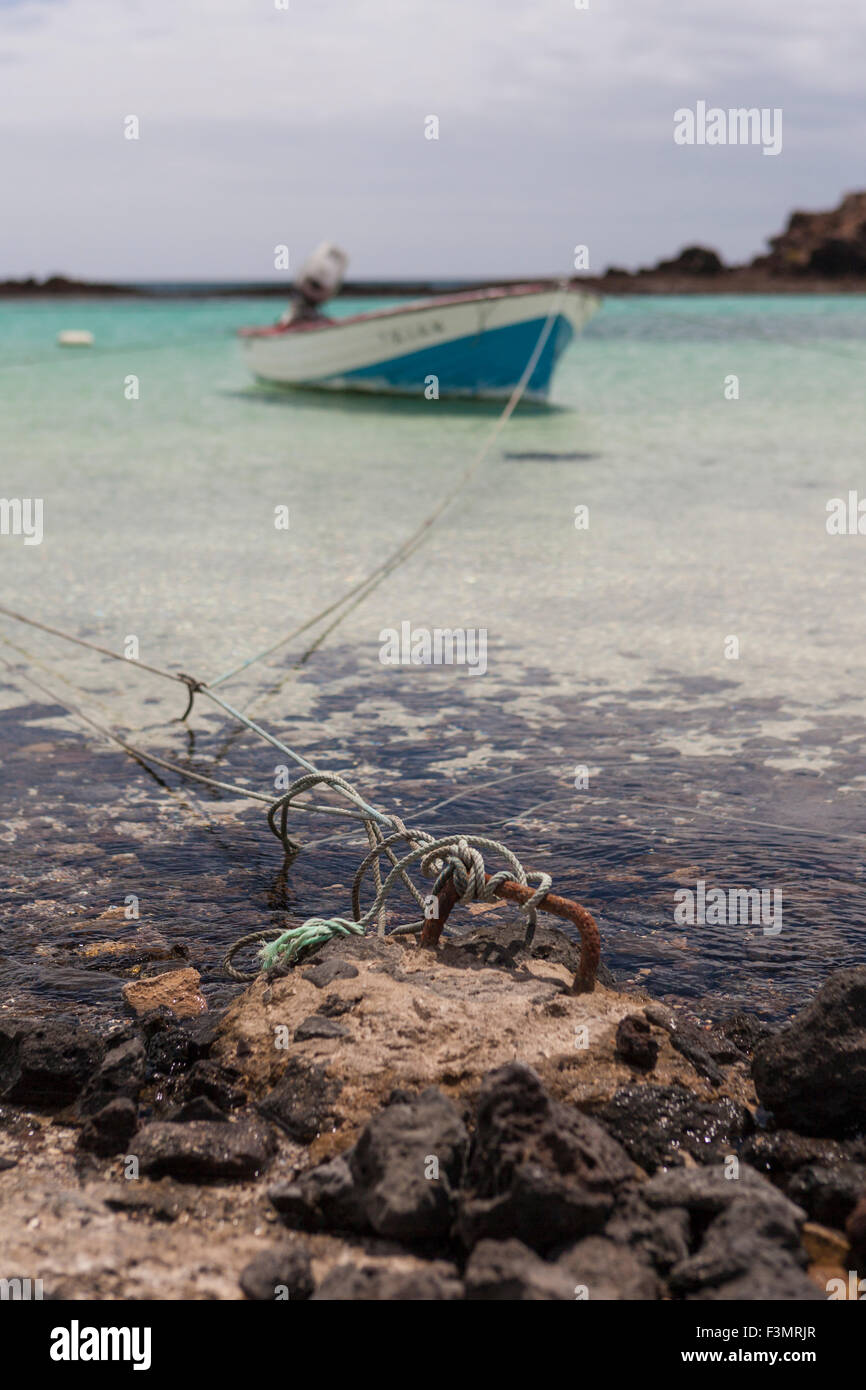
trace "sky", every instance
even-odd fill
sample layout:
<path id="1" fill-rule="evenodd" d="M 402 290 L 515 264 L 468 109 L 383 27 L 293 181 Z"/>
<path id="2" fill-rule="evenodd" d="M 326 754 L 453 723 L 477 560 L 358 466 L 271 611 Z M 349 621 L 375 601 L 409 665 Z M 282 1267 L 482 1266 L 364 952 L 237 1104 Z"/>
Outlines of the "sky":
<path id="1" fill-rule="evenodd" d="M 119 280 L 275 280 L 274 247 L 285 244 L 293 269 L 320 240 L 332 239 L 349 251 L 352 278 L 511 277 L 571 271 L 575 245 L 587 246 L 590 271 L 651 264 L 693 243 L 709 245 L 734 264 L 760 254 L 794 208 L 823 209 L 866 183 L 866 100 L 866 5 L 854 0 L 589 0 L 585 10 L 571 0 L 0 0 L 0 277 L 55 273 Z M 701 102 L 713 106 L 782 109 L 783 147 L 775 158 L 753 145 L 675 145 L 674 112 Z M 139 139 L 125 139 L 125 120 L 138 117 Z M 424 138 L 430 115 L 439 118 L 439 139 Z"/>

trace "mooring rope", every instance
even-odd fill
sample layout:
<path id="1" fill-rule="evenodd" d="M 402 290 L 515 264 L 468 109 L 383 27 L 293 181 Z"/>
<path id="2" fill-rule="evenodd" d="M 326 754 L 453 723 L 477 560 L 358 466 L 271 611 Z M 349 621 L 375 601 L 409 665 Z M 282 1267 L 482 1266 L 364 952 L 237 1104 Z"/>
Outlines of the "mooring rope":
<path id="1" fill-rule="evenodd" d="M 305 623 L 223 674 L 210 683 L 211 688 L 224 683 L 278 650 L 358 595 L 363 599 L 410 557 L 423 541 L 431 528 L 452 505 L 483 464 L 488 454 L 522 398 L 546 344 L 568 286 L 568 280 L 560 280 L 553 301 L 525 367 L 505 406 L 477 452 L 451 491 L 421 521 L 411 535 L 365 577 L 346 592 L 340 599 L 333 602 Z M 353 608 L 353 603 L 327 630 L 332 631 Z M 320 644 L 327 632 L 302 657 L 301 662 Z"/>
<path id="2" fill-rule="evenodd" d="M 283 846 L 286 860 L 291 862 L 300 848 L 288 835 L 288 813 L 297 797 L 319 785 L 331 788 L 350 803 L 347 807 L 305 802 L 298 808 L 312 813 L 355 818 L 363 823 L 370 847 L 355 876 L 351 895 L 355 920 L 312 918 L 287 932 L 276 929 L 245 935 L 232 945 L 223 966 L 233 979 L 247 981 L 257 972 L 240 972 L 233 964 L 234 955 L 245 946 L 266 942 L 261 954 L 266 968 L 293 961 L 312 947 L 337 934 L 363 934 L 376 917 L 380 936 L 385 934 L 387 900 L 394 886 L 400 881 L 425 911 L 448 883 L 460 902 L 491 901 L 505 883 L 516 883 L 527 890 L 530 879 L 539 886 L 520 905 L 526 919 L 526 945 L 532 943 L 538 910 L 553 882 L 545 872 L 527 873 L 517 857 L 501 842 L 484 837 L 453 834 L 436 838 L 422 830 L 409 830 L 398 816 L 374 808 L 342 775 L 318 770 L 315 765 L 219 696 L 214 689 L 277 650 L 295 637 L 334 613 L 338 616 L 308 649 L 310 654 L 346 615 L 417 549 L 426 535 L 476 473 L 522 397 L 553 327 L 568 282 L 562 281 L 523 372 L 493 428 L 451 492 L 435 506 L 404 542 L 348 592 L 289 634 L 207 684 L 188 675 L 138 661 L 0 605 L 0 614 L 56 637 L 187 687 L 188 701 L 182 719 L 187 718 L 199 693 L 305 770 L 278 799 L 200 773 L 138 748 L 29 677 L 71 714 L 87 722 L 137 761 L 162 767 L 218 789 L 269 803 L 268 824 Z M 418 863 L 423 874 L 435 878 L 432 894 L 421 895 L 407 871 Z M 359 895 L 366 872 L 372 871 L 376 891 L 372 904 L 362 913 Z M 487 878 L 482 850 L 500 855 L 510 867 Z M 396 929 L 400 933 L 423 931 L 426 917 Z M 409 851 L 399 859 L 393 847 L 404 840 Z M 392 867 L 383 881 L 381 861 L 383 854 Z"/>
<path id="3" fill-rule="evenodd" d="M 352 888 L 352 905 L 356 920 L 309 918 L 299 927 L 284 931 L 277 927 L 242 936 L 231 946 L 223 963 L 228 976 L 247 983 L 259 972 L 240 972 L 233 964 L 234 956 L 246 946 L 268 943 L 261 952 L 263 970 L 291 963 L 312 947 L 338 934 L 366 935 L 368 925 L 378 916 L 380 936 L 385 934 L 385 904 L 396 883 L 400 880 L 425 912 L 450 879 L 460 902 L 491 901 L 501 885 L 509 880 L 525 886 L 531 881 L 539 886 L 521 909 L 526 918 L 526 946 L 533 940 L 539 907 L 553 884 L 550 874 L 526 871 L 517 856 L 501 842 L 484 836 L 454 834 L 434 837 L 424 830 L 408 829 L 398 815 L 385 813 L 370 805 L 346 779 L 335 773 L 315 769 L 308 761 L 216 696 L 217 703 L 282 752 L 310 768 L 277 799 L 245 787 L 215 779 L 136 747 L 67 700 L 63 699 L 30 675 L 25 679 L 133 757 L 228 792 L 269 803 L 268 825 L 282 844 L 289 863 L 301 848 L 288 835 L 287 820 L 290 807 L 298 797 L 319 785 L 330 787 L 351 803 L 348 807 L 306 802 L 298 808 L 310 813 L 349 817 L 363 821 L 371 848 L 357 869 Z M 420 861 L 421 872 L 435 880 L 430 894 L 424 896 L 417 888 L 406 870 Z M 372 904 L 362 913 L 359 899 L 364 877 L 372 869 L 376 890 Z M 499 854 L 509 866 L 488 878 L 481 850 Z M 395 929 L 394 934 L 419 933 L 425 925 L 426 917 Z M 399 859 L 392 848 L 402 840 L 409 844 L 409 852 Z M 380 860 L 383 853 L 392 865 L 383 882 Z M 14 675 L 15 667 L 4 658 L 0 660 Z"/>
<path id="4" fill-rule="evenodd" d="M 299 927 L 284 932 L 277 928 L 247 934 L 236 940 L 225 957 L 224 968 L 231 978 L 245 982 L 255 978 L 258 972 L 242 972 L 233 965 L 235 955 L 243 948 L 264 943 L 259 954 L 263 970 L 279 970 L 296 962 L 303 952 L 337 935 L 366 935 L 368 925 L 379 915 L 395 883 L 402 878 L 422 906 L 431 905 L 450 879 L 460 903 L 494 900 L 501 885 L 512 880 L 524 886 L 531 880 L 538 885 L 528 902 L 520 908 L 526 918 L 525 946 L 531 945 L 537 921 L 537 911 L 552 886 L 551 876 L 543 872 L 527 873 L 518 858 L 502 843 L 489 837 L 453 834 L 435 838 L 423 831 L 409 830 L 399 822 L 400 828 L 385 840 L 380 840 L 358 867 L 352 889 L 354 920 L 343 918 L 310 918 Z M 378 865 L 380 854 L 402 838 L 414 847 L 399 860 L 392 857 L 393 867 L 365 912 L 360 911 L 360 888 L 368 868 Z M 422 873 L 435 879 L 430 894 L 423 899 L 405 871 L 419 861 Z M 488 877 L 482 850 L 499 854 L 510 867 Z M 424 929 L 426 917 L 395 928 L 391 935 L 416 934 Z"/>

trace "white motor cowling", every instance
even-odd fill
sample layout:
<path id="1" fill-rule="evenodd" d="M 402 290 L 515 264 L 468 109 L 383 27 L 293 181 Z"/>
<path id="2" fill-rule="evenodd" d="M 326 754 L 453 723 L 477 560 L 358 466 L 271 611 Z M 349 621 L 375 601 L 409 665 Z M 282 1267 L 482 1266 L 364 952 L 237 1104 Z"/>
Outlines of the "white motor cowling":
<path id="1" fill-rule="evenodd" d="M 303 264 L 296 278 L 294 286 L 295 294 L 309 306 L 317 306 L 336 295 L 340 290 L 348 263 L 348 256 L 338 247 L 332 243 L 322 242 Z"/>

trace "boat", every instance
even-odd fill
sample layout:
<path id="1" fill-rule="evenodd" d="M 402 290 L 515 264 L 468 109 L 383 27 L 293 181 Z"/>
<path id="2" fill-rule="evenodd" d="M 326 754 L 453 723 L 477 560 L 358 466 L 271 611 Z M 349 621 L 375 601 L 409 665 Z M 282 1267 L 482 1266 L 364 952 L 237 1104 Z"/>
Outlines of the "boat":
<path id="1" fill-rule="evenodd" d="M 573 284 L 544 281 L 446 294 L 336 319 L 323 314 L 320 307 L 339 290 L 348 258 L 337 248 L 325 242 L 309 259 L 295 283 L 293 305 L 276 324 L 239 330 L 246 362 L 259 380 L 274 385 L 427 397 L 508 398 L 537 354 L 524 394 L 530 400 L 546 400 L 557 363 L 571 340 L 600 306 L 600 298 Z"/>

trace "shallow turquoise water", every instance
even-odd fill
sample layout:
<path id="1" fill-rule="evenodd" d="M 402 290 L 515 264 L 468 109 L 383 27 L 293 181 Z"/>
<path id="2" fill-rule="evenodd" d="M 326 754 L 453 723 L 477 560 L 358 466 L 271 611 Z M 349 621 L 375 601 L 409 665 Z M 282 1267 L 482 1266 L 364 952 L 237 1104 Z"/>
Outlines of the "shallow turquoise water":
<path id="1" fill-rule="evenodd" d="M 500 828 L 530 867 L 550 867 L 561 890 L 581 897 L 600 917 L 609 960 L 625 975 L 708 1013 L 734 999 L 770 1014 L 785 1012 L 836 964 L 862 960 L 866 537 L 827 535 L 826 501 L 865 488 L 863 453 L 866 298 L 711 297 L 611 300 L 561 362 L 550 408 L 519 410 L 476 479 L 428 545 L 354 613 L 296 678 L 254 710 L 320 764 L 350 773 L 366 793 L 430 828 Z M 263 392 L 249 381 L 233 336 L 236 327 L 275 318 L 275 300 L 44 302 L 0 306 L 3 495 L 43 497 L 46 535 L 40 547 L 0 536 L 2 602 L 118 650 L 135 633 L 142 659 L 211 678 L 287 631 L 368 571 L 449 489 L 496 419 L 491 407 Z M 287 885 L 274 886 L 280 858 L 258 810 L 216 799 L 185 789 L 181 801 L 67 717 L 20 674 L 33 670 L 44 687 L 175 758 L 190 755 L 173 687 L 2 621 L 0 654 L 19 669 L 1 691 L 5 842 L 12 873 L 3 954 L 14 988 L 94 997 L 93 977 L 43 964 L 36 945 L 106 935 L 97 918 L 137 882 L 153 923 L 192 942 L 207 981 L 217 990 L 219 952 L 240 929 L 322 909 L 344 911 L 358 850 L 335 842 L 300 858 Z M 673 922 L 673 892 L 700 874 L 713 885 L 782 888 L 786 926 L 778 939 L 744 926 L 682 928 Z M 415 626 L 487 628 L 488 674 L 382 667 L 379 632 L 407 620 Z M 225 748 L 222 721 L 198 709 L 194 761 L 271 788 L 274 757 L 246 737 Z M 286 651 L 225 688 L 241 703 L 268 689 L 291 663 Z M 55 348 L 58 330 L 91 328 L 93 351 Z M 290 507 L 290 531 L 274 530 L 275 506 Z M 464 798 L 439 814 L 423 809 L 460 791 Z M 574 529 L 575 506 L 589 507 L 589 530 Z M 589 788 L 574 789 L 574 766 L 589 767 Z M 139 377 L 140 399 L 124 399 L 128 375 Z M 723 396 L 728 375 L 739 377 L 739 400 Z M 725 659 L 728 637 L 738 637 L 739 659 Z M 354 299 L 336 307 L 347 314 L 372 305 Z"/>

